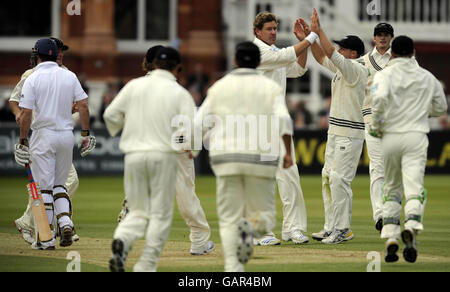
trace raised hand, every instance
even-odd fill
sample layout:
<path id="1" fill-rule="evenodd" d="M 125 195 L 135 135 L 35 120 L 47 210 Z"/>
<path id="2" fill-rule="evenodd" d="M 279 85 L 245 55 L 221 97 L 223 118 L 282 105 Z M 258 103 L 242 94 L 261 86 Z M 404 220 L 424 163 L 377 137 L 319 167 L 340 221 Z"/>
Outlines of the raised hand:
<path id="1" fill-rule="evenodd" d="M 300 41 L 304 40 L 308 33 L 306 33 L 303 26 L 301 22 L 301 19 L 297 19 L 294 24 L 294 34 L 297 38 Z"/>
<path id="2" fill-rule="evenodd" d="M 310 35 L 308 34 L 312 31 L 311 30 L 309 26 L 306 21 L 302 18 L 299 19 L 301 26 L 302 26 L 304 31 L 306 35 Z"/>
<path id="3" fill-rule="evenodd" d="M 318 14 L 315 8 L 313 9 L 313 13 L 311 17 L 311 31 L 315 32 L 315 33 L 319 34 L 321 28 Z"/>

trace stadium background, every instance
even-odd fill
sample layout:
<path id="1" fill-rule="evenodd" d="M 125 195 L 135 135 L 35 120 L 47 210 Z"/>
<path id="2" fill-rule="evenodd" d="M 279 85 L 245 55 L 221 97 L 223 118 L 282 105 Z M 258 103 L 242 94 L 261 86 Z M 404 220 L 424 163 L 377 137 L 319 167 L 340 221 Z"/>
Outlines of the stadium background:
<path id="1" fill-rule="evenodd" d="M 286 46 L 296 41 L 291 32 L 293 20 L 299 16 L 308 19 L 313 7 L 318 8 L 322 23 L 331 38 L 340 38 L 348 34 L 358 34 L 366 43 L 366 51 L 371 51 L 373 28 L 377 22 L 388 21 L 395 27 L 396 35 L 405 34 L 415 38 L 418 62 L 445 83 L 447 97 L 450 93 L 448 66 L 450 54 L 450 0 L 265 0 L 81 0 L 78 12 L 75 1 L 46 0 L 34 1 L 3 1 L 0 13 L 0 170 L 0 271 L 66 271 L 69 250 L 81 254 L 81 271 L 106 271 L 110 252 L 109 247 L 123 197 L 123 157 L 118 148 L 118 138 L 109 138 L 101 120 L 101 112 L 124 83 L 143 74 L 140 65 L 147 48 L 158 44 L 175 46 L 183 55 L 183 75 L 180 82 L 189 89 L 199 106 L 208 87 L 232 68 L 233 49 L 237 42 L 253 39 L 251 22 L 258 11 L 270 10 L 281 18 L 277 45 Z M 66 66 L 76 73 L 90 95 L 90 108 L 98 146 L 92 155 L 82 160 L 74 147 L 74 162 L 80 174 L 80 186 L 74 199 L 74 218 L 81 240 L 68 249 L 58 248 L 55 253 L 38 253 L 23 242 L 12 222 L 22 215 L 27 201 L 25 172 L 14 162 L 13 147 L 18 139 L 18 130 L 9 112 L 7 101 L 13 88 L 29 65 L 30 50 L 38 38 L 49 36 L 61 37 L 70 48 L 63 59 Z M 368 160 L 366 150 L 360 160 L 359 174 L 352 184 L 354 194 L 352 228 L 356 239 L 337 247 L 329 247 L 314 241 L 302 247 L 288 242 L 273 248 L 256 247 L 254 259 L 245 267 L 249 271 L 265 272 L 328 271 L 366 271 L 369 251 L 383 252 L 383 244 L 373 227 L 369 193 Z M 308 217 L 308 234 L 321 229 L 323 222 L 323 204 L 320 192 L 320 170 L 322 166 L 326 135 L 328 97 L 330 93 L 330 74 L 318 66 L 310 54 L 306 76 L 288 81 L 287 101 L 296 126 L 295 141 Z M 433 119 L 425 185 L 430 195 L 426 213 L 426 232 L 421 236 L 418 262 L 412 265 L 401 260 L 394 265 L 381 263 L 381 271 L 450 271 L 450 203 L 448 199 L 450 164 L 450 125 L 443 119 Z M 189 257 L 189 231 L 176 206 L 171 233 L 161 258 L 159 271 L 195 272 L 223 270 L 215 197 L 215 179 L 208 175 L 199 175 L 196 180 L 196 190 L 211 226 L 211 238 L 216 244 L 216 251 L 207 257 Z M 196 161 L 197 174 L 211 174 L 205 152 Z M 128 271 L 137 260 L 144 242 L 140 240 L 128 257 Z M 277 194 L 277 219 L 276 234 L 281 234 L 282 207 Z M 379 4 L 381 15 L 369 16 L 366 6 L 371 3 Z"/>
<path id="2" fill-rule="evenodd" d="M 29 65 L 29 53 L 36 40 L 51 35 L 62 39 L 71 48 L 64 56 L 64 64 L 77 74 L 90 97 L 90 108 L 93 128 L 99 142 L 94 155 L 82 162 L 78 155 L 74 155 L 75 163 L 80 174 L 121 174 L 123 169 L 122 157 L 117 146 L 118 139 L 110 138 L 104 128 L 101 114 L 123 85 L 131 79 L 142 75 L 141 63 L 147 49 L 156 44 L 168 45 L 178 48 L 183 56 L 183 71 L 180 81 L 191 93 L 197 105 L 201 105 L 209 86 L 233 68 L 233 53 L 235 45 L 240 41 L 253 39 L 252 28 L 253 17 L 261 10 L 273 11 L 280 19 L 277 45 L 282 47 L 293 44 L 292 24 L 298 16 L 308 20 L 313 7 L 318 8 L 322 24 L 332 39 L 337 39 L 349 34 L 359 35 L 366 43 L 366 52 L 373 48 L 372 38 L 374 24 L 385 20 L 394 26 L 396 35 L 405 34 L 410 36 L 416 41 L 417 59 L 422 66 L 432 72 L 444 84 L 446 95 L 450 96 L 450 76 L 447 71 L 450 54 L 450 0 L 345 0 L 207 0 L 115 0 L 79 1 L 57 0 L 31 1 L 19 0 L 3 2 L 0 14 L 0 123 L 0 174 L 18 174 L 22 171 L 13 161 L 13 146 L 17 138 L 17 128 L 9 111 L 7 100 L 13 88 Z M 308 64 L 308 73 L 302 78 L 288 80 L 287 91 L 287 102 L 296 128 L 295 139 L 298 162 L 302 173 L 320 173 L 326 136 L 331 74 L 316 63 L 310 54 Z M 450 121 L 447 117 L 431 119 L 432 129 L 427 173 L 450 173 Z M 197 174 L 211 174 L 205 152 L 196 160 Z M 358 172 L 367 174 L 368 166 L 367 151 L 364 151 Z M 373 8 L 372 12 L 368 11 L 368 6 Z"/>

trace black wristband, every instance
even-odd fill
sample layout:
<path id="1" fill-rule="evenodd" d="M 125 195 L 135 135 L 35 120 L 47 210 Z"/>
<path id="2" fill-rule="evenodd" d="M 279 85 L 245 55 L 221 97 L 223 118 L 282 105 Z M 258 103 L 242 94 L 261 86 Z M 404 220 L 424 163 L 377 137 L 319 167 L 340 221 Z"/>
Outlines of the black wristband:
<path id="1" fill-rule="evenodd" d="M 81 132 L 81 136 L 84 137 L 90 136 L 90 131 L 88 130 L 82 130 Z"/>
<path id="2" fill-rule="evenodd" d="M 19 140 L 19 144 L 23 145 L 28 147 L 29 146 L 29 142 L 27 138 L 23 138 Z"/>

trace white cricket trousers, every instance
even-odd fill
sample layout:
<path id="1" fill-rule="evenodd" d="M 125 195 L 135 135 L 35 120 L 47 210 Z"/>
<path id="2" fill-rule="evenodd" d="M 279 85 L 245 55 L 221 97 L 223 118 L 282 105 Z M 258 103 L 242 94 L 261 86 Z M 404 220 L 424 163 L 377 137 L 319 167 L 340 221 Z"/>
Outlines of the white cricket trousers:
<path id="1" fill-rule="evenodd" d="M 307 213 L 304 199 L 300 182 L 300 178 L 295 156 L 295 149 L 292 137 L 291 139 L 291 153 L 294 163 L 290 168 L 283 168 L 283 158 L 286 152 L 286 151 L 283 141 L 281 141 L 280 148 L 280 162 L 276 174 L 276 180 L 281 201 L 283 208 L 283 217 L 282 230 L 283 238 L 289 237 L 290 233 L 296 230 L 307 231 Z"/>
<path id="2" fill-rule="evenodd" d="M 79 180 L 77 172 L 73 164 L 72 164 L 67 181 L 66 180 L 65 186 L 67 190 L 67 193 L 71 201 L 73 200 L 73 197 L 79 185 Z M 33 230 L 34 228 L 34 215 L 33 215 L 30 203 L 28 203 L 27 207 L 24 213 L 21 218 L 17 219 L 20 220 L 28 229 Z"/>
<path id="3" fill-rule="evenodd" d="M 373 219 L 376 223 L 382 217 L 383 201 L 383 195 L 382 191 L 384 182 L 384 164 L 383 160 L 381 143 L 381 139 L 371 136 L 366 129 L 365 134 L 365 138 L 368 154 L 370 160 L 369 164 L 370 186 L 370 195 L 373 214 Z"/>
<path id="4" fill-rule="evenodd" d="M 351 224 L 352 204 L 353 192 L 352 194 L 351 184 L 356 174 L 358 164 L 361 156 L 364 139 L 353 138 L 328 134 L 328 138 L 325 153 L 325 163 L 322 172 L 322 195 L 324 203 L 325 220 L 324 229 L 329 232 L 336 229 L 341 230 L 349 228 Z"/>
<path id="5" fill-rule="evenodd" d="M 122 239 L 127 247 L 131 247 L 135 241 L 144 237 L 146 241 L 142 254 L 138 263 L 141 268 L 144 267 L 146 271 L 156 271 L 160 255 L 162 251 L 169 234 L 173 216 L 173 209 L 175 193 L 175 184 L 177 169 L 177 154 L 152 151 L 146 152 L 138 152 L 125 155 L 124 176 L 124 186 L 127 197 L 129 209 L 129 213 L 116 229 L 114 235 L 114 239 Z"/>
<path id="6" fill-rule="evenodd" d="M 177 154 L 178 158 L 177 162 L 178 168 L 176 182 L 176 199 L 179 211 L 186 223 L 190 228 L 190 240 L 194 249 L 203 247 L 209 240 L 210 236 L 210 228 L 206 216 L 195 191 L 195 173 L 194 160 L 189 158 L 184 152 L 180 154 Z"/>
<path id="7" fill-rule="evenodd" d="M 225 264 L 225 272 L 244 272 L 244 265 L 238 262 L 237 254 L 238 232 L 237 226 L 240 220 L 244 217 L 249 219 L 255 216 L 259 211 L 259 218 L 266 220 L 266 222 L 260 222 L 257 224 L 266 225 L 266 230 L 270 230 L 276 225 L 275 208 L 275 180 L 271 178 L 258 177 L 242 175 L 237 175 L 233 176 L 219 176 L 216 178 L 217 196 L 217 207 L 219 222 L 219 228 Z"/>
<path id="8" fill-rule="evenodd" d="M 429 143 L 426 133 L 412 132 L 409 133 L 385 133 L 382 139 L 382 147 L 385 166 L 385 179 L 383 213 L 383 229 L 381 234 L 381 238 L 399 238 L 401 233 L 400 226 L 400 220 L 402 205 L 402 198 L 404 193 L 406 201 L 404 207 L 405 219 L 404 229 L 413 229 L 417 231 L 422 231 L 424 227 L 422 223 L 427 196 L 424 186 L 424 175 L 427 157 L 427 151 Z"/>
<path id="9" fill-rule="evenodd" d="M 58 218 L 58 224 L 62 227 L 68 225 L 73 227 L 72 219 L 69 217 L 70 211 L 70 202 L 68 198 L 67 192 L 63 186 L 66 182 L 71 168 L 74 142 L 74 136 L 72 131 L 54 131 L 46 129 L 34 130 L 30 140 L 31 168 L 33 176 L 40 186 L 44 203 L 46 207 L 49 224 L 53 224 L 53 211 Z M 54 200 L 54 196 L 60 195 L 63 194 L 67 197 Z M 54 208 L 48 207 L 54 204 Z"/>

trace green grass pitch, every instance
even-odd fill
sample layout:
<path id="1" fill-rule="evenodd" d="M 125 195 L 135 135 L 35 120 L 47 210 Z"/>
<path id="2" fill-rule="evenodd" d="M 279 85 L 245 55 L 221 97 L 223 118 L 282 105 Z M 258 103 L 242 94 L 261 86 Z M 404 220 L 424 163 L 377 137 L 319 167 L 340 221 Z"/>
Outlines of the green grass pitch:
<path id="1" fill-rule="evenodd" d="M 450 181 L 448 176 L 425 176 L 425 186 L 429 192 L 424 221 L 425 230 L 418 238 L 419 255 L 416 263 L 412 264 L 404 261 L 402 255 L 402 244 L 399 252 L 400 260 L 396 263 L 384 263 L 384 240 L 379 238 L 379 233 L 375 230 L 369 196 L 369 179 L 367 175 L 358 175 L 352 185 L 354 195 L 352 229 L 355 235 L 355 239 L 342 244 L 329 246 L 313 240 L 305 245 L 295 245 L 291 242 L 284 242 L 278 247 L 255 247 L 254 257 L 246 266 L 246 272 L 294 272 L 309 271 L 344 272 L 348 271 L 365 272 L 375 258 L 371 258 L 369 253 L 379 255 L 381 260 L 380 271 L 385 272 L 428 271 L 450 272 Z M 123 177 L 80 177 L 80 186 L 73 200 L 74 210 L 74 221 L 81 240 L 68 248 L 59 248 L 54 252 L 33 251 L 21 238 L 12 222 L 21 216 L 26 206 L 27 200 L 26 185 L 27 181 L 25 175 L 21 177 L 0 177 L 1 188 L 0 193 L 0 271 L 42 271 L 65 272 L 71 259 L 66 257 L 70 251 L 79 252 L 81 259 L 81 272 L 100 272 L 108 271 L 107 264 L 110 254 L 111 241 L 123 197 Z M 212 254 L 204 256 L 190 256 L 189 230 L 179 213 L 176 204 L 171 233 L 160 260 L 158 271 L 169 272 L 223 272 L 223 263 L 216 210 L 215 189 L 215 177 L 204 176 L 196 178 L 196 190 L 212 230 L 211 237 L 217 248 Z M 301 181 L 308 215 L 308 236 L 322 228 L 323 222 L 323 206 L 321 194 L 321 177 L 303 175 Z M 137 242 L 129 256 L 126 270 L 131 271 L 134 263 L 138 260 L 143 244 L 142 240 Z M 280 239 L 282 215 L 281 203 L 277 194 L 277 225 L 274 231 Z"/>

